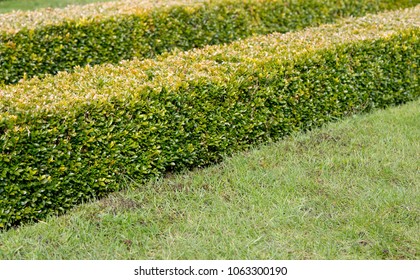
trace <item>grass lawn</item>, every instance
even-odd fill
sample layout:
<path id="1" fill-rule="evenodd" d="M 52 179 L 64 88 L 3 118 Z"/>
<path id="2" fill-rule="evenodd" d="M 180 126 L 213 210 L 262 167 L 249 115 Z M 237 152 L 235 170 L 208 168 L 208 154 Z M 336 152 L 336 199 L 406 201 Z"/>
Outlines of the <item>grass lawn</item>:
<path id="1" fill-rule="evenodd" d="M 32 10 L 40 8 L 45 8 L 49 7 L 54 8 L 59 8 L 64 7 L 68 5 L 75 4 L 84 4 L 96 2 L 108 2 L 113 0 L 7 0 L 5 1 L 0 1 L 0 13 L 5 13 L 10 12 L 16 10 Z"/>
<path id="2" fill-rule="evenodd" d="M 14 229 L 0 234 L 0 259 L 420 259 L 420 100 L 406 105 L 350 118 L 307 133 L 298 133 L 276 143 L 268 144 L 226 159 L 223 163 L 204 169 L 166 176 L 143 185 L 128 181 L 126 191 L 115 193 L 102 200 L 82 205 L 67 215 Z"/>

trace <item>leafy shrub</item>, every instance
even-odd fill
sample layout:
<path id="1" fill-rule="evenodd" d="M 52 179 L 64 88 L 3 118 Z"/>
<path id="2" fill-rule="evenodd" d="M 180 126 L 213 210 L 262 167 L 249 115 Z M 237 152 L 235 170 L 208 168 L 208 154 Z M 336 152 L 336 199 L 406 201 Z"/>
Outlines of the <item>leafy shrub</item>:
<path id="1" fill-rule="evenodd" d="M 116 63 L 124 59 L 137 58 L 149 58 L 161 53 L 175 49 L 186 50 L 206 45 L 220 44 L 257 34 L 267 34 L 273 32 L 284 32 L 322 23 L 330 22 L 342 16 L 358 16 L 387 9 L 404 8 L 418 4 L 419 0 L 366 0 L 362 1 L 344 0 L 339 1 L 301 0 L 280 1 L 276 0 L 217 0 L 215 1 L 190 1 L 186 4 L 181 1 L 156 1 L 147 5 L 143 2 L 127 1 L 111 3 L 97 3 L 85 6 L 60 9 L 23 12 L 0 15 L 0 84 L 17 83 L 22 77 L 31 77 L 48 73 L 55 74 L 60 71 L 71 71 L 75 66 L 92 65 L 104 63 Z"/>
<path id="2" fill-rule="evenodd" d="M 173 55 L 168 54 L 155 60 L 126 61 L 119 64 L 79 68 L 73 73 L 63 72 L 56 76 L 49 76 L 42 80 L 36 79 L 0 89 L 0 226 L 9 227 L 24 221 L 40 219 L 49 214 L 62 212 L 81 202 L 119 189 L 127 179 L 142 181 L 166 171 L 207 165 L 220 160 L 224 155 L 248 148 L 256 143 L 274 140 L 296 130 L 312 128 L 353 113 L 405 102 L 420 97 L 418 73 L 420 46 L 418 20 L 420 13 L 419 7 L 411 9 L 358 19 L 353 19 L 292 33 L 254 37 L 224 46 L 211 46 Z"/>

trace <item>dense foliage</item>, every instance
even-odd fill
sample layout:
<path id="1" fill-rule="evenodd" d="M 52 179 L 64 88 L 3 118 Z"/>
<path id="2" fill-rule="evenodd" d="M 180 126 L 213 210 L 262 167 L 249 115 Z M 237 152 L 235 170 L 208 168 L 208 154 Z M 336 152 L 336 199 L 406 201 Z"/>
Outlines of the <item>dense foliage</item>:
<path id="1" fill-rule="evenodd" d="M 36 79 L 0 89 L 0 227 L 7 227 L 27 220 L 40 219 L 51 213 L 59 213 L 91 197 L 97 197 L 118 189 L 126 179 L 144 180 L 165 171 L 205 165 L 220 160 L 223 155 L 245 149 L 258 142 L 274 140 L 295 130 L 308 129 L 353 113 L 404 102 L 418 98 L 420 93 L 418 71 L 420 57 L 419 26 L 420 7 L 413 9 L 345 21 L 332 25 L 326 25 L 298 32 L 255 37 L 223 46 L 213 46 L 174 55 L 167 55 L 156 60 L 126 61 L 119 64 L 79 68 L 73 73 L 63 73 L 40 80 Z"/>
<path id="2" fill-rule="evenodd" d="M 344 16 L 359 16 L 388 9 L 404 8 L 418 4 L 420 0 L 366 0 L 362 1 L 344 0 L 339 1 L 301 0 L 256 0 L 168 1 L 160 0 L 155 2 L 131 1 L 91 4 L 87 6 L 75 6 L 64 9 L 45 9 L 29 12 L 22 12 L 0 15 L 0 84 L 16 83 L 22 78 L 48 73 L 55 74 L 60 71 L 71 71 L 75 66 L 92 65 L 104 63 L 116 63 L 124 59 L 137 58 L 149 58 L 167 51 L 175 49 L 187 50 L 192 48 L 224 43 L 257 34 L 267 34 L 273 32 L 284 32 L 322 23 L 327 23 Z"/>

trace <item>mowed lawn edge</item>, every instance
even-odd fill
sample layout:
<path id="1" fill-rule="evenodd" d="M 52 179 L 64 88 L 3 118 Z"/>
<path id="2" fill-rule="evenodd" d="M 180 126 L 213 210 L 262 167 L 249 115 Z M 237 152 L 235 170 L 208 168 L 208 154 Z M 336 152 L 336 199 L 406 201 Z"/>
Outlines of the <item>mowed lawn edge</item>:
<path id="1" fill-rule="evenodd" d="M 420 255 L 419 207 L 420 125 L 420 100 L 399 106 L 349 118 L 306 133 L 296 133 L 278 142 L 260 146 L 224 159 L 223 163 L 206 168 L 172 175 L 142 184 L 127 180 L 124 190 L 110 195 L 101 200 L 81 205 L 69 213 L 58 218 L 50 217 L 39 223 L 0 233 L 0 259 L 380 259 L 418 259 Z"/>

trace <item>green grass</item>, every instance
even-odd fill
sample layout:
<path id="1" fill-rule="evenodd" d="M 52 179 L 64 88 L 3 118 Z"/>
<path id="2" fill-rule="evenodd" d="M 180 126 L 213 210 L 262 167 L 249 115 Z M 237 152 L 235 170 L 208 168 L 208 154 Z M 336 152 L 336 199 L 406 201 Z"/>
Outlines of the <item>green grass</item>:
<path id="1" fill-rule="evenodd" d="M 374 112 L 368 115 L 352 117 L 310 132 L 295 134 L 276 143 L 268 144 L 226 159 L 223 163 L 204 169 L 170 175 L 141 186 L 127 180 L 127 190 L 113 194 L 102 200 L 82 205 L 67 215 L 14 229 L 0 234 L 0 259 L 420 259 L 420 123 L 420 100 L 403 106 Z"/>
<path id="2" fill-rule="evenodd" d="M 0 13 L 6 13 L 18 10 L 23 10 L 21 11 L 29 10 L 33 10 L 41 8 L 45 8 L 49 7 L 54 8 L 60 8 L 68 6 L 68 5 L 85 4 L 97 2 L 108 2 L 113 0 L 8 0 L 4 1 L 0 1 Z"/>

